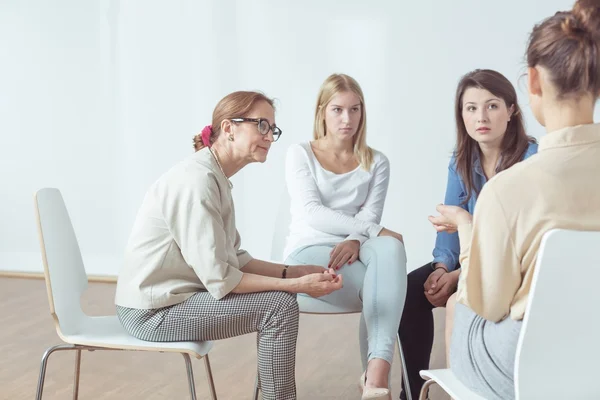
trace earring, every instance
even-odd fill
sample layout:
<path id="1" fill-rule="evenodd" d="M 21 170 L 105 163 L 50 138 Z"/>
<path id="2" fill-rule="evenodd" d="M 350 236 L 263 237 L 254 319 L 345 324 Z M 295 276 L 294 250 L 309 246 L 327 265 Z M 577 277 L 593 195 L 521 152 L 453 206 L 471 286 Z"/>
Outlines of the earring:
<path id="1" fill-rule="evenodd" d="M 228 138 L 229 141 L 234 141 L 234 139 L 233 135 L 230 135 Z"/>

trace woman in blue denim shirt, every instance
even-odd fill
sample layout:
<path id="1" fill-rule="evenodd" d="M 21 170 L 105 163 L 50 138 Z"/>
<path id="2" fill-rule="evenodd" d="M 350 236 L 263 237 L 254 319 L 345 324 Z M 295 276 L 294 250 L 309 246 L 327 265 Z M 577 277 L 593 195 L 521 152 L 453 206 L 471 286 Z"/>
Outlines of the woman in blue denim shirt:
<path id="1" fill-rule="evenodd" d="M 515 89 L 508 79 L 498 72 L 490 70 L 476 70 L 465 75 L 458 85 L 455 100 L 455 116 L 457 127 L 457 142 L 455 151 L 449 163 L 447 187 L 444 204 L 459 206 L 473 214 L 478 195 L 483 185 L 497 173 L 536 153 L 537 145 L 535 139 L 526 135 Z M 405 355 L 412 399 L 417 399 L 424 381 L 419 375 L 419 370 L 428 369 L 434 334 L 432 309 L 445 306 L 448 299 L 456 290 L 460 268 L 458 261 L 460 247 L 457 233 L 438 232 L 432 261 L 409 274 L 406 300 L 399 331 Z M 406 399 L 406 387 L 404 382 L 400 399 Z"/>

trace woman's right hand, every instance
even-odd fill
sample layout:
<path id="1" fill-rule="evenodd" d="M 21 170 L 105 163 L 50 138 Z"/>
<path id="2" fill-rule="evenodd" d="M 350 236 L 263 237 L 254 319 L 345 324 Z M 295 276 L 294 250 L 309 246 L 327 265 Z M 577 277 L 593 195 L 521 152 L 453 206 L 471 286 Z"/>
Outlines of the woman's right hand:
<path id="1" fill-rule="evenodd" d="M 441 214 L 438 216 L 429 216 L 428 219 L 433 225 L 437 232 L 443 232 L 452 233 L 457 232 L 459 225 L 472 223 L 473 216 L 466 210 L 457 206 L 437 205 L 436 210 Z"/>
<path id="2" fill-rule="evenodd" d="M 343 279 L 341 275 L 337 275 L 331 268 L 329 270 L 322 273 L 315 273 L 296 278 L 298 282 L 298 293 L 304 293 L 313 297 L 320 297 L 331 293 L 343 287 Z"/>
<path id="3" fill-rule="evenodd" d="M 396 238 L 398 240 L 403 243 L 403 236 L 400 234 L 390 230 L 386 228 L 383 228 L 378 235 L 379 236 L 387 236 Z"/>

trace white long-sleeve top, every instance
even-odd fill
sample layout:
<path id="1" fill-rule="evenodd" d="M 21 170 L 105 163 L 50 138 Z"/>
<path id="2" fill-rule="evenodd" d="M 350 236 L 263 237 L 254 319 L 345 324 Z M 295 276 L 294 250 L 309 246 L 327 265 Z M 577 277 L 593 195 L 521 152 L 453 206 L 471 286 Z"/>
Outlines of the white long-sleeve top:
<path id="1" fill-rule="evenodd" d="M 342 174 L 337 174 L 323 168 L 312 150 L 309 142 L 293 145 L 289 148 L 286 159 L 286 181 L 291 200 L 291 222 L 284 252 L 284 259 L 297 249 L 307 246 L 322 244 L 337 244 L 345 240 L 358 240 L 361 244 L 369 238 L 376 237 L 383 228 L 380 224 L 389 183 L 389 162 L 386 156 L 380 152 L 374 150 L 374 160 L 368 172 L 360 166 L 352 171 Z"/>

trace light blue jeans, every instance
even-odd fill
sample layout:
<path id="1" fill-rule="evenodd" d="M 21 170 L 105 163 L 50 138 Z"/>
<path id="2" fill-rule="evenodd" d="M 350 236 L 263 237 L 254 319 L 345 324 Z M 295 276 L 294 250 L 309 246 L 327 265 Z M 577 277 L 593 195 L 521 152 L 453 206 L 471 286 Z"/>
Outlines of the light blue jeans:
<path id="1" fill-rule="evenodd" d="M 368 240 L 361 246 L 358 260 L 351 264 L 345 264 L 336 272 L 343 276 L 343 288 L 328 295 L 311 300 L 327 303 L 340 307 L 362 310 L 359 331 L 361 358 L 364 370 L 371 359 L 380 358 L 392 364 L 398 330 L 405 301 L 407 282 L 405 245 L 393 237 L 377 237 Z M 335 245 L 316 245 L 297 249 L 284 262 L 289 265 L 300 265 L 304 264 L 319 265 L 327 268 L 330 260 L 330 253 Z"/>

